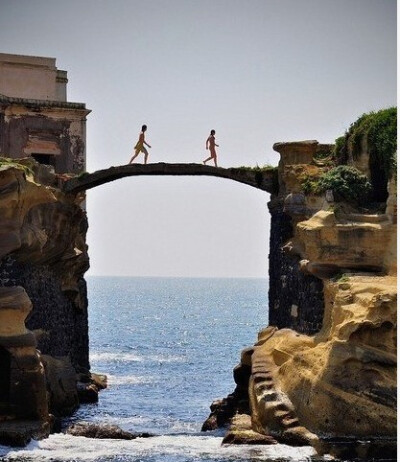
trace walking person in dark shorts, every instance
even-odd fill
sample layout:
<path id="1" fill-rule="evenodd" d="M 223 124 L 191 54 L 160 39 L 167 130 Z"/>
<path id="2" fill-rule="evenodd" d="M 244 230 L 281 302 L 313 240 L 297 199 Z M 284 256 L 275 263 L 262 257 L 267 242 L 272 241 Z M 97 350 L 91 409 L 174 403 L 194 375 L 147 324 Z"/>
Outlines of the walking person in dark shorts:
<path id="1" fill-rule="evenodd" d="M 139 137 L 138 141 L 135 146 L 135 152 L 130 161 L 129 164 L 131 164 L 136 157 L 142 152 L 144 153 L 144 164 L 147 164 L 148 154 L 148 152 L 144 145 L 145 145 L 150 148 L 152 147 L 145 141 L 145 133 L 147 129 L 147 125 L 143 125 Z"/>

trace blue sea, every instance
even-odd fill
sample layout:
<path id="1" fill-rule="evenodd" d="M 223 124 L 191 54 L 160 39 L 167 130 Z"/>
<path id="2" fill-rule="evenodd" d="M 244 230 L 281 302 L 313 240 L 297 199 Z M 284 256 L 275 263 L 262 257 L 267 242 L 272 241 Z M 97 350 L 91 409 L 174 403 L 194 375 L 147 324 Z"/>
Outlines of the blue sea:
<path id="1" fill-rule="evenodd" d="M 0 447 L 0 455 L 7 460 L 34 461 L 178 462 L 203 462 L 310 460 L 315 453 L 311 447 L 294 448 L 284 445 L 262 446 L 221 446 L 223 431 L 201 433 L 200 428 L 209 414 L 209 406 L 213 400 L 227 396 L 235 387 L 231 370 L 239 363 L 241 349 L 254 344 L 259 330 L 268 325 L 268 281 L 263 279 L 151 278 L 88 277 L 90 352 L 91 370 L 108 376 L 109 387 L 101 392 L 98 404 L 83 405 L 71 420 L 115 424 L 128 431 L 149 432 L 158 436 L 150 438 L 139 438 L 131 441 L 96 439 L 55 434 L 42 441 L 33 441 L 24 449 Z"/>

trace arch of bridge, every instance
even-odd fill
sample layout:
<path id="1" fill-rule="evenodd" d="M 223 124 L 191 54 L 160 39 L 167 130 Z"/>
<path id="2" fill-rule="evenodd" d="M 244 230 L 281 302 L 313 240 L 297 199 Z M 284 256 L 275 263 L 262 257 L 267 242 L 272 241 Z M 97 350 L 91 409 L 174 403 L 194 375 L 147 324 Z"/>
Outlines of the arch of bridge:
<path id="1" fill-rule="evenodd" d="M 134 164 L 124 165 L 96 171 L 92 173 L 85 173 L 66 181 L 63 186 L 64 193 L 76 193 L 88 190 L 106 183 L 119 179 L 132 176 L 152 175 L 155 176 L 167 175 L 178 176 L 213 176 L 233 180 L 270 193 L 274 192 L 277 181 L 277 169 L 272 168 L 267 170 L 258 169 L 236 168 L 223 168 L 200 164 L 164 163 L 156 163 L 152 164 Z"/>

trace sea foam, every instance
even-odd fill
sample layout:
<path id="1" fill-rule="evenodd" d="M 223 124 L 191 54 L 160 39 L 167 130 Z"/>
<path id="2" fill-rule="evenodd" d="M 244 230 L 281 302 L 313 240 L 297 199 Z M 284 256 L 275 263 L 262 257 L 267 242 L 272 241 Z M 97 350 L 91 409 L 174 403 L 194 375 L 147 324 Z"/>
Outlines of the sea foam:
<path id="1" fill-rule="evenodd" d="M 169 355 L 159 355 L 155 354 L 149 355 L 139 355 L 135 353 L 111 352 L 95 352 L 90 354 L 90 361 L 94 363 L 105 362 L 157 362 L 162 363 L 181 362 L 185 362 L 185 356 Z"/>
<path id="2" fill-rule="evenodd" d="M 43 441 L 32 441 L 27 448 L 19 450 L 15 449 L 8 451 L 8 453 L 0 452 L 8 461 L 23 460 L 48 461 L 52 460 L 67 461 L 75 460 L 84 461 L 100 461 L 118 454 L 118 460 L 135 461 L 160 460 L 171 462 L 177 459 L 191 457 L 197 460 L 206 460 L 210 458 L 217 458 L 222 461 L 267 461 L 273 459 L 298 460 L 307 460 L 316 453 L 312 447 L 292 447 L 284 445 L 258 446 L 221 446 L 222 438 L 218 437 L 174 435 L 145 438 L 139 438 L 135 440 L 116 440 L 94 439 L 61 434 L 56 434 Z M 0 446 L 1 450 L 6 448 Z"/>

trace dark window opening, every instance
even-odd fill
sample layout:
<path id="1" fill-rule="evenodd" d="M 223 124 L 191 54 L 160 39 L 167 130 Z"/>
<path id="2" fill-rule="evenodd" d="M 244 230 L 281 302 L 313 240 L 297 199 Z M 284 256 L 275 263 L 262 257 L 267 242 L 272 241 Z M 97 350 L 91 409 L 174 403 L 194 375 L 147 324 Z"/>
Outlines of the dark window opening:
<path id="1" fill-rule="evenodd" d="M 10 394 L 10 378 L 11 360 L 10 353 L 4 348 L 0 346 L 0 414 L 1 412 L 1 404 L 9 404 Z"/>
<path id="2" fill-rule="evenodd" d="M 55 167 L 55 160 L 53 155 L 47 154 L 31 154 L 31 155 L 35 160 L 41 164 L 48 165 Z"/>

